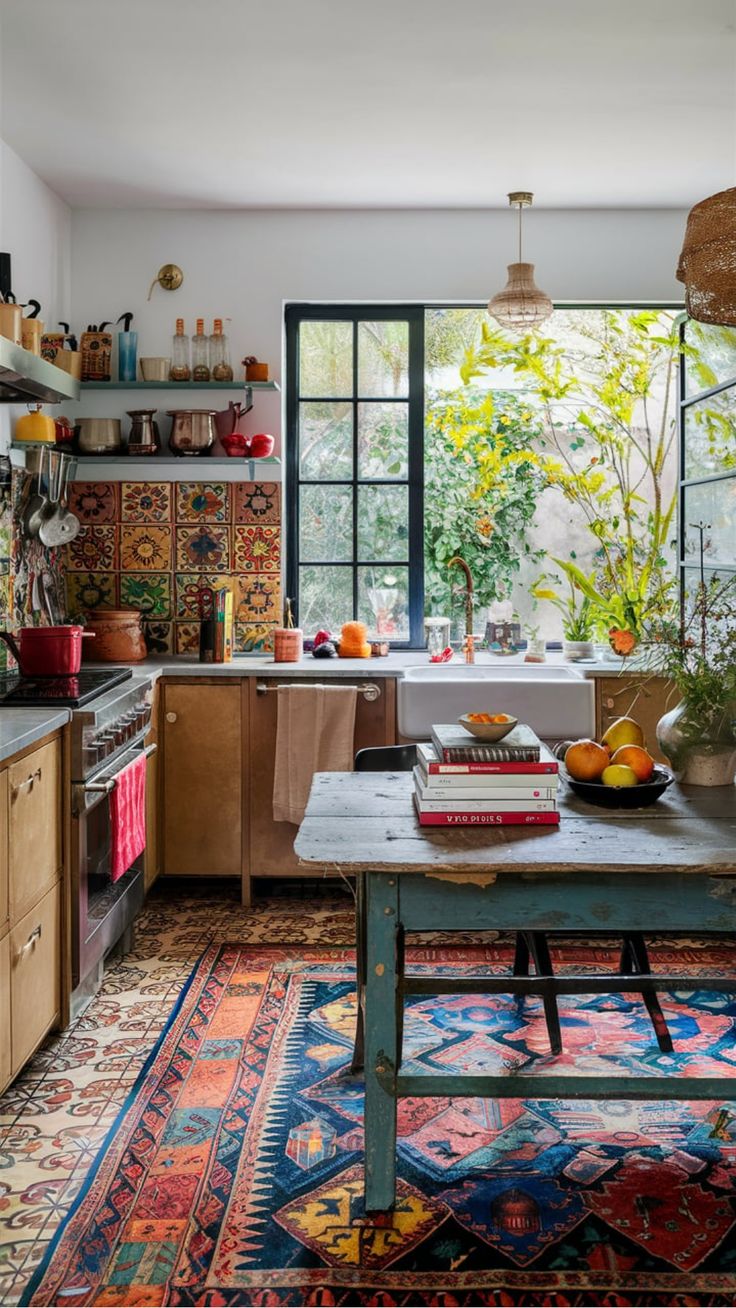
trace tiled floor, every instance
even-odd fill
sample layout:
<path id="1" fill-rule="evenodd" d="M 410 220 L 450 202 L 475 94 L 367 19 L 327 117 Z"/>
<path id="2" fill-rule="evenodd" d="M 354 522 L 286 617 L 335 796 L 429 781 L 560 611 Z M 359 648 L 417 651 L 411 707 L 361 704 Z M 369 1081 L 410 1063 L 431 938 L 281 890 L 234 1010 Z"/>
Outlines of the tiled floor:
<path id="1" fill-rule="evenodd" d="M 214 939 L 259 944 L 351 944 L 353 936 L 352 898 L 340 886 L 295 888 L 292 881 L 286 894 L 258 901 L 250 911 L 241 908 L 232 889 L 223 883 L 198 896 L 187 886 L 167 886 L 154 893 L 139 921 L 134 951 L 109 966 L 101 991 L 72 1027 L 50 1038 L 0 1101 L 0 1304 L 15 1304 L 49 1242 L 76 1195 L 86 1173 L 205 945 Z"/>

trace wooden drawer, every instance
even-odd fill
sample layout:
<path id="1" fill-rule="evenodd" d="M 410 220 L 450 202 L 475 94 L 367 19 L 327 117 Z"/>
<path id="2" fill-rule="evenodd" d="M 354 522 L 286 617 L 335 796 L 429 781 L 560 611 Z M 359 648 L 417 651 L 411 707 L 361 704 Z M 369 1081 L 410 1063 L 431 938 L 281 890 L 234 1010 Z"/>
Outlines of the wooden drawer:
<path id="1" fill-rule="evenodd" d="M 0 933 L 6 927 L 9 915 L 9 887 L 8 864 L 8 773 L 6 769 L 0 772 Z"/>
<path id="2" fill-rule="evenodd" d="M 7 935 L 0 939 L 0 1093 L 10 1079 L 11 1073 L 11 1026 L 10 1003 L 10 939 Z"/>
<path id="3" fill-rule="evenodd" d="M 31 1055 L 43 1037 L 59 1016 L 61 995 L 60 948 L 60 888 L 58 884 L 28 913 L 13 928 L 10 935 L 12 1074 L 16 1074 Z"/>
<path id="4" fill-rule="evenodd" d="M 9 889 L 11 924 L 15 924 L 58 878 L 61 865 L 61 782 L 60 743 L 53 741 L 7 768 L 8 792 Z"/>

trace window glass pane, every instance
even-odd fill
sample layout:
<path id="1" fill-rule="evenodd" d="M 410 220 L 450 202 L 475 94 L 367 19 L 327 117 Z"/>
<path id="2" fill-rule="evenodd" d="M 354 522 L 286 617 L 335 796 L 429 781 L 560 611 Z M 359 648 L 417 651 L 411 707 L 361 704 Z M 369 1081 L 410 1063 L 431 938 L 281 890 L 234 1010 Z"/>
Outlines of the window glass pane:
<path id="1" fill-rule="evenodd" d="M 353 443 L 352 439 L 353 407 L 350 403 L 326 403 L 306 402 L 299 405 L 299 418 L 300 478 L 307 480 L 342 480 L 351 478 L 353 471 Z"/>
<path id="2" fill-rule="evenodd" d="M 408 403 L 361 403 L 358 407 L 358 477 L 371 479 L 378 478 L 405 479 L 408 475 Z"/>
<path id="3" fill-rule="evenodd" d="M 736 377 L 736 329 L 703 323 L 691 320 L 686 323 L 685 334 L 686 343 L 694 349 L 694 355 L 685 358 L 686 394 L 692 395 Z"/>
<path id="4" fill-rule="evenodd" d="M 361 397 L 408 396 L 408 351 L 409 329 L 407 322 L 395 321 L 364 322 L 358 323 L 358 392 Z"/>
<path id="5" fill-rule="evenodd" d="M 331 562 L 352 560 L 353 546 L 352 488 L 345 486 L 316 485 L 301 487 L 299 515 L 299 547 L 300 559 L 304 561 Z"/>
<path id="6" fill-rule="evenodd" d="M 723 564 L 736 566 L 736 477 L 684 488 L 684 562 L 698 565 L 700 552 L 700 536 L 696 525 L 701 522 L 707 526 L 704 536 L 704 557 L 706 564 L 711 567 Z"/>
<path id="7" fill-rule="evenodd" d="M 301 396 L 317 396 L 325 398 L 350 397 L 353 393 L 353 323 L 340 321 L 302 321 L 299 331 L 299 392 Z"/>
<path id="8" fill-rule="evenodd" d="M 380 560 L 408 560 L 408 487 L 389 485 L 359 486 L 358 493 L 358 557 L 361 561 Z"/>
<path id="9" fill-rule="evenodd" d="M 338 636 L 343 623 L 351 619 L 353 610 L 352 581 L 352 567 L 316 567 L 302 566 L 299 570 L 299 623 L 308 637 L 312 637 L 320 628 L 325 628 Z"/>
<path id="10" fill-rule="evenodd" d="M 700 572 L 699 567 L 684 567 L 683 572 L 683 583 L 686 606 L 686 612 L 690 613 L 697 597 L 697 592 L 700 580 Z M 715 569 L 706 569 L 704 579 L 707 586 L 711 585 L 716 578 L 721 585 L 730 587 L 731 603 L 736 597 L 736 576 L 728 571 L 719 572 Z"/>
<path id="11" fill-rule="evenodd" d="M 693 404 L 684 409 L 684 475 L 687 480 L 716 474 L 736 468 L 736 386 Z"/>
<path id="12" fill-rule="evenodd" d="M 370 639 L 409 640 L 408 591 L 409 571 L 407 567 L 387 569 L 378 567 L 364 566 L 358 569 L 358 618 L 367 624 Z"/>

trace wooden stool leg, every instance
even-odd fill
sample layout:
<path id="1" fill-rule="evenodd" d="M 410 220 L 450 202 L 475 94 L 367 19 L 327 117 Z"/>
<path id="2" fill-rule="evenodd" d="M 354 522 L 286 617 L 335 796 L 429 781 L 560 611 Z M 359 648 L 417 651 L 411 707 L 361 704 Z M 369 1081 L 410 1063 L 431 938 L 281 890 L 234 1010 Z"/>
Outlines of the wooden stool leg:
<path id="1" fill-rule="evenodd" d="M 667 1053 L 673 1052 L 674 1046 L 667 1024 L 656 994 L 652 992 L 643 992 L 642 996 L 651 1020 L 659 1048 L 662 1052 Z M 643 975 L 651 975 L 651 967 L 646 944 L 643 933 L 630 933 L 625 939 L 625 943 L 628 947 L 633 964 L 633 972 Z"/>
<path id="2" fill-rule="evenodd" d="M 359 872 L 356 877 L 356 902 L 355 906 L 356 920 L 356 1028 L 351 1067 L 351 1072 L 355 1073 L 363 1069 L 365 1037 L 364 1028 L 364 997 L 366 977 L 366 929 L 365 874 Z"/>
<path id="3" fill-rule="evenodd" d="M 400 987 L 405 975 L 405 928 L 401 925 L 397 928 L 396 945 L 397 989 L 396 1006 L 396 1025 L 397 1029 L 396 1062 L 397 1073 L 401 1065 L 402 1055 L 404 1020 L 404 997 Z"/>
<path id="4" fill-rule="evenodd" d="M 531 954 L 537 974 L 541 976 L 552 976 L 553 972 L 547 939 L 543 932 L 530 932 L 525 934 L 528 948 Z M 552 992 L 542 990 L 542 995 L 546 1022 L 550 1043 L 551 1052 L 556 1055 L 562 1053 L 562 1044 L 560 1023 L 556 997 Z"/>

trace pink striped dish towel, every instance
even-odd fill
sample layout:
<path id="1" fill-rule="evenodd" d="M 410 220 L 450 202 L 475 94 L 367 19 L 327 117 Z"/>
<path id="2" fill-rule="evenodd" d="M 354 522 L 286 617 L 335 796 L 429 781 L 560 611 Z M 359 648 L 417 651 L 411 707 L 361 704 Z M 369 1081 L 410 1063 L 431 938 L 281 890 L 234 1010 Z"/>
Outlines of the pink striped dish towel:
<path id="1" fill-rule="evenodd" d="M 146 795 L 146 755 L 142 753 L 120 773 L 109 799 L 111 828 L 111 879 L 113 883 L 120 879 L 145 849 L 146 839 L 145 805 Z"/>

